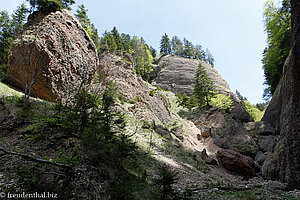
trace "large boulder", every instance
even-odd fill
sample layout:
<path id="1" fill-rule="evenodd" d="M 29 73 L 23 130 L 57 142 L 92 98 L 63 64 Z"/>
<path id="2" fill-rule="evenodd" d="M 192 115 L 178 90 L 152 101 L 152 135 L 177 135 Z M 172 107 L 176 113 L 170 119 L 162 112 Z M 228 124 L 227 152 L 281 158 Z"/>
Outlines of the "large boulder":
<path id="1" fill-rule="evenodd" d="M 300 161 L 299 157 L 300 151 L 300 104 L 300 86 L 300 17 L 300 1 L 296 0 L 291 0 L 292 35 L 292 49 L 288 58 L 285 63 L 282 77 L 262 120 L 267 121 L 274 126 L 279 137 L 278 141 L 272 153 L 272 156 L 267 157 L 263 169 L 263 175 L 267 178 L 278 179 L 281 181 L 287 183 L 288 188 L 300 188 Z"/>
<path id="2" fill-rule="evenodd" d="M 156 82 L 154 84 L 163 88 L 168 88 L 175 93 L 185 93 L 190 97 L 193 93 L 195 80 L 194 79 L 197 72 L 198 66 L 201 63 L 205 68 L 209 76 L 213 81 L 218 90 L 230 92 L 230 88 L 226 81 L 223 79 L 213 67 L 205 62 L 199 60 L 193 59 L 184 58 L 176 56 L 167 55 L 163 57 L 159 60 L 159 67 L 155 68 L 156 76 L 158 76 L 152 80 Z"/>
<path id="3" fill-rule="evenodd" d="M 180 57 L 178 56 L 167 55 L 159 59 L 158 67 L 157 65 L 151 74 L 151 80 L 153 85 L 166 89 L 168 88 L 171 92 L 184 94 L 185 93 L 189 96 L 193 95 L 194 86 L 195 82 L 195 78 L 199 64 L 203 65 L 209 77 L 212 79 L 216 89 L 218 92 L 230 96 L 233 101 L 231 112 L 235 115 L 235 118 L 243 122 L 249 122 L 253 120 L 247 112 L 243 108 L 240 100 L 232 93 L 228 84 L 220 75 L 215 68 L 205 62 L 199 60 Z"/>
<path id="4" fill-rule="evenodd" d="M 275 134 L 275 129 L 273 128 L 269 122 L 264 121 L 260 121 L 258 122 L 249 122 L 244 124 L 246 131 L 253 133 L 251 134 L 260 135 L 271 135 Z"/>
<path id="5" fill-rule="evenodd" d="M 216 153 L 216 156 L 220 166 L 222 166 L 227 170 L 233 173 L 240 175 L 246 179 L 249 179 L 255 176 L 255 167 L 253 159 L 249 157 L 245 156 L 242 155 L 232 150 L 224 149 L 222 149 Z"/>
<path id="6" fill-rule="evenodd" d="M 10 83 L 23 90 L 26 86 L 27 80 L 29 85 L 34 82 L 32 92 L 35 96 L 54 102 L 59 98 L 68 98 L 69 92 L 90 83 L 95 73 L 98 61 L 95 45 L 74 15 L 69 10 L 61 10 L 46 15 L 40 12 L 35 12 L 29 16 L 28 23 L 24 25 L 24 30 L 20 35 L 13 43 L 11 51 L 8 60 L 7 78 Z"/>

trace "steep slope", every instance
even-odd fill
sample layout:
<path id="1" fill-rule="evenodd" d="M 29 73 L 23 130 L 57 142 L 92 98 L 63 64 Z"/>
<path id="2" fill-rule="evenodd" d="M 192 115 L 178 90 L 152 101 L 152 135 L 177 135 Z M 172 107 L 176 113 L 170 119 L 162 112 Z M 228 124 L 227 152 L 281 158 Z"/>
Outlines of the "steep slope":
<path id="1" fill-rule="evenodd" d="M 95 45 L 74 15 L 67 10 L 62 10 L 46 15 L 40 12 L 35 12 L 29 16 L 28 23 L 24 25 L 24 30 L 17 39 L 13 43 L 11 52 L 8 58 L 8 67 L 6 76 L 10 83 L 16 86 L 24 91 L 26 85 L 30 86 L 32 83 L 32 93 L 39 97 L 50 101 L 54 101 L 63 96 L 67 98 L 69 89 L 80 87 L 81 84 L 85 85 L 89 83 L 94 75 L 98 60 Z"/>
<path id="2" fill-rule="evenodd" d="M 299 155 L 300 151 L 300 98 L 300 40 L 300 1 L 292 0 L 292 30 L 293 34 L 292 41 L 292 49 L 288 58 L 285 64 L 282 78 L 275 92 L 262 120 L 270 122 L 276 129 L 279 138 L 275 148 L 270 152 L 266 161 L 265 161 L 263 174 L 266 178 L 277 179 L 287 183 L 290 188 L 300 188 L 300 159 Z"/>

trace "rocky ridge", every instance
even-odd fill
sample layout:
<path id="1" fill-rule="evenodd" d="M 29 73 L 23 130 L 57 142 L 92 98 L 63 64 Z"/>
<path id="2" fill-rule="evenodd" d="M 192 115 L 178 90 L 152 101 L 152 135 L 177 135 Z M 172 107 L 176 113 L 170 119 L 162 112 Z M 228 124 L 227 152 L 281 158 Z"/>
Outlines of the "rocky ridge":
<path id="1" fill-rule="evenodd" d="M 98 60 L 95 45 L 74 15 L 66 10 L 57 11 L 46 15 L 39 12 L 35 12 L 29 16 L 28 23 L 24 25 L 24 30 L 20 35 L 13 43 L 11 52 L 8 58 L 8 67 L 6 76 L 10 83 L 24 90 L 27 81 L 31 84 L 33 79 L 34 81 L 32 92 L 36 96 L 49 101 L 57 101 L 60 97 L 69 98 L 68 90 L 76 89 L 83 85 L 89 84 L 95 73 L 96 68 L 98 64 Z"/>

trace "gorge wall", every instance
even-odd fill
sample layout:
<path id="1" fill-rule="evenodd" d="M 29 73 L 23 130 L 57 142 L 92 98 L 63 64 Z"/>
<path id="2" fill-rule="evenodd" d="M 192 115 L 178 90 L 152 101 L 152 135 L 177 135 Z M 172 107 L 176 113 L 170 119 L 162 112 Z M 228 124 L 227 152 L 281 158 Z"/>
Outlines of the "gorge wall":
<path id="1" fill-rule="evenodd" d="M 279 136 L 277 144 L 266 160 L 263 174 L 265 178 L 279 179 L 281 181 L 287 183 L 289 188 L 300 188 L 300 159 L 299 155 L 300 151 L 300 101 L 299 99 L 300 95 L 300 23 L 300 2 L 297 0 L 291 0 L 292 33 L 293 31 L 292 40 L 292 49 L 288 58 L 285 64 L 282 78 L 268 107 L 262 120 L 270 122 L 276 129 L 276 131 Z"/>

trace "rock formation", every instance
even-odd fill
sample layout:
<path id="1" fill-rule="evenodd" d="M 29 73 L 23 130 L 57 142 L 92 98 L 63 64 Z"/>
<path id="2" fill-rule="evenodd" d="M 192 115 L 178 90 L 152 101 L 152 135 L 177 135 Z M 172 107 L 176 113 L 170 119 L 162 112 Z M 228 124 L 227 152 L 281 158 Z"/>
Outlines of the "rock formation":
<path id="1" fill-rule="evenodd" d="M 99 88 L 96 83 L 98 82 L 104 87 L 107 82 L 112 81 L 115 83 L 118 89 L 118 95 L 122 98 L 127 102 L 134 102 L 129 111 L 134 113 L 134 114 L 139 120 L 143 120 L 151 123 L 154 121 L 164 123 L 162 124 L 167 124 L 171 123 L 170 113 L 168 109 L 168 100 L 163 98 L 154 91 L 152 97 L 149 93 L 153 90 L 149 87 L 150 85 L 145 83 L 140 76 L 136 75 L 133 65 L 133 59 L 130 54 L 119 51 L 117 51 L 116 54 L 111 54 L 108 52 L 100 53 L 99 56 L 100 64 L 98 68 L 97 75 L 94 81 L 96 88 Z"/>
<path id="2" fill-rule="evenodd" d="M 253 159 L 249 157 L 245 156 L 242 155 L 234 151 L 230 150 L 219 150 L 216 155 L 219 163 L 222 166 L 227 170 L 234 173 L 238 174 L 242 176 L 246 179 L 247 179 L 251 178 L 255 176 L 254 163 Z"/>
<path id="3" fill-rule="evenodd" d="M 225 91 L 230 92 L 230 88 L 226 81 L 221 77 L 215 69 L 205 62 L 199 60 L 191 59 L 184 58 L 175 56 L 168 55 L 163 57 L 159 61 L 159 65 L 158 69 L 154 69 L 154 73 L 158 75 L 150 75 L 157 78 L 153 78 L 154 84 L 163 88 L 167 88 L 175 93 L 185 93 L 189 96 L 193 95 L 194 85 L 194 79 L 197 72 L 198 66 L 200 62 L 205 68 L 209 77 L 213 80 L 215 85 L 219 91 Z"/>
<path id="4" fill-rule="evenodd" d="M 94 75 L 98 60 L 95 45 L 74 15 L 67 10 L 61 10 L 45 15 L 39 12 L 35 12 L 29 16 L 28 23 L 24 26 L 24 30 L 14 42 L 8 60 L 7 77 L 10 83 L 24 90 L 27 80 L 29 84 L 33 82 L 32 93 L 36 96 L 43 99 L 51 101 L 56 101 L 58 97 L 68 98 L 68 91 L 76 89 L 89 83 Z"/>
<path id="5" fill-rule="evenodd" d="M 299 155 L 300 151 L 300 101 L 300 43 L 300 1 L 296 0 L 291 0 L 292 33 L 293 31 L 292 40 L 292 49 L 288 58 L 285 64 L 282 78 L 274 94 L 262 120 L 267 121 L 274 126 L 279 137 L 275 148 L 268 155 L 263 167 L 263 176 L 266 178 L 277 179 L 288 184 L 288 188 L 300 188 L 300 159 Z"/>

